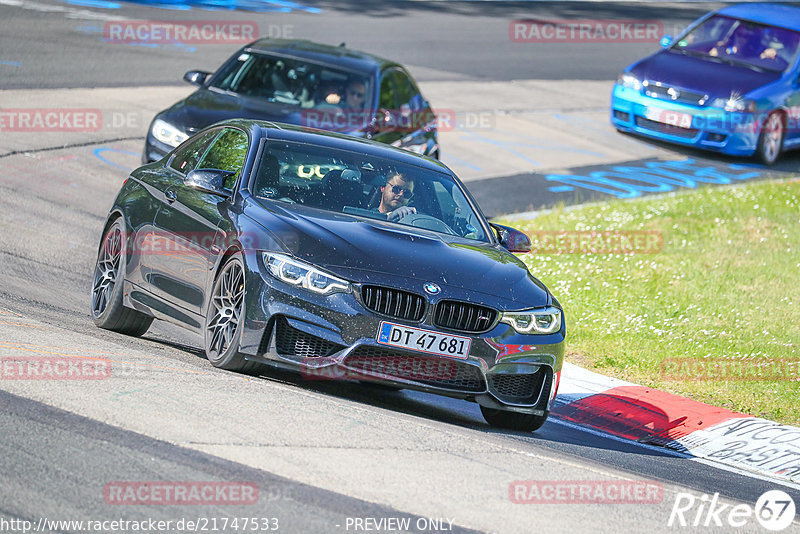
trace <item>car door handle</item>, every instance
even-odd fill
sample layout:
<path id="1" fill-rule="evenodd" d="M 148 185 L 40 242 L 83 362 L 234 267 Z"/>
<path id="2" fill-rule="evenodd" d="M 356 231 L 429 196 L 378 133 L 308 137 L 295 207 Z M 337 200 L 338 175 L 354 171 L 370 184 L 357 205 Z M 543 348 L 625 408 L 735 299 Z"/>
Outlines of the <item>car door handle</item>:
<path id="1" fill-rule="evenodd" d="M 165 191 L 165 197 L 168 203 L 173 203 L 177 198 L 177 193 L 173 190 L 169 190 Z"/>

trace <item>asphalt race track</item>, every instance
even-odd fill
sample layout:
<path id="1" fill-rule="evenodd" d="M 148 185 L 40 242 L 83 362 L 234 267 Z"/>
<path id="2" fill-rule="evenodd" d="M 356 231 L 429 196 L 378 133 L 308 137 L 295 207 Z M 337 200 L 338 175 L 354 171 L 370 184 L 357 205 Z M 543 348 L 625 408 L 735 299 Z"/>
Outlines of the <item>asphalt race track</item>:
<path id="1" fill-rule="evenodd" d="M 616 133 L 606 119 L 612 81 L 626 64 L 656 48 L 657 43 L 567 44 L 511 43 L 508 30 L 510 20 L 535 17 L 658 20 L 669 34 L 716 5 L 699 3 L 531 2 L 261 2 L 261 11 L 205 10 L 174 2 L 169 10 L 142 4 L 91 0 L 0 0 L 0 108 L 90 108 L 102 111 L 102 124 L 91 132 L 0 132 L 0 356 L 58 356 L 111 362 L 112 375 L 104 380 L 25 381 L 0 379 L 0 532 L 21 532 L 25 520 L 42 532 L 86 532 L 75 524 L 56 526 L 49 521 L 172 521 L 169 532 L 200 531 L 226 518 L 256 518 L 281 532 L 396 532 L 390 526 L 407 524 L 410 532 L 665 532 L 678 494 L 719 495 L 722 503 L 751 505 L 768 489 L 783 489 L 800 505 L 800 489 L 682 457 L 658 448 L 623 442 L 552 419 L 534 434 L 502 432 L 485 425 L 477 405 L 419 393 L 394 392 L 360 384 L 303 381 L 297 376 L 277 372 L 255 378 L 217 370 L 205 360 L 198 339 L 175 327 L 157 323 L 139 340 L 95 328 L 88 313 L 91 273 L 106 211 L 128 171 L 138 164 L 146 128 L 153 114 L 192 90 L 180 81 L 186 69 L 215 69 L 238 45 L 214 44 L 139 46 L 103 42 L 103 25 L 111 20 L 253 20 L 263 32 L 355 47 L 406 63 L 435 107 L 451 110 L 461 122 L 441 135 L 443 160 L 459 172 L 489 215 L 525 211 L 559 203 L 636 197 L 649 191 L 631 177 L 644 168 L 653 175 L 683 172 L 687 189 L 711 172 L 720 187 L 797 172 L 800 156 L 789 153 L 770 171 L 747 160 L 733 160 L 651 143 Z M 630 504 L 516 504 L 508 489 L 517 480 L 558 481 L 651 482 L 664 490 L 657 502 Z M 109 496 L 109 486 L 134 481 L 233 483 L 256 488 L 256 503 L 121 504 Z M 674 531 L 719 531 L 691 525 Z M 754 519 L 742 531 L 760 531 Z M 601 180 L 614 174 L 616 188 Z M 246 530 L 226 524 L 225 533 Z M 800 530 L 797 521 L 786 532 Z"/>

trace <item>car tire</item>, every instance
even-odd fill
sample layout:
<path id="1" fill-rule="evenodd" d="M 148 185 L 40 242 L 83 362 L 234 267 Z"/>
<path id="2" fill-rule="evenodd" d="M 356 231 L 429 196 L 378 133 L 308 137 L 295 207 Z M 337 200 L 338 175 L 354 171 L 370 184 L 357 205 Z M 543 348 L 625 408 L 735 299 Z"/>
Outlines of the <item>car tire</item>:
<path id="1" fill-rule="evenodd" d="M 532 432 L 539 429 L 546 421 L 548 416 L 547 414 L 541 416 L 532 414 L 528 414 L 493 408 L 489 408 L 482 405 L 480 407 L 484 419 L 492 426 L 507 429 L 528 432 Z"/>
<path id="2" fill-rule="evenodd" d="M 771 165 L 775 163 L 780 155 L 782 150 L 785 137 L 785 125 L 783 115 L 778 112 L 774 112 L 769 115 L 765 121 L 758 139 L 756 151 L 756 155 L 760 161 L 766 165 Z"/>
<path id="3" fill-rule="evenodd" d="M 257 362 L 247 361 L 239 350 L 244 318 L 245 278 L 243 258 L 241 253 L 237 252 L 230 256 L 220 269 L 213 285 L 207 305 L 203 331 L 204 335 L 204 346 L 207 359 L 217 368 L 251 374 L 256 374 L 261 371 L 263 366 Z"/>
<path id="4" fill-rule="evenodd" d="M 127 307 L 123 305 L 123 283 L 126 262 L 127 248 L 127 235 L 123 218 L 115 218 L 104 233 L 98 253 L 93 277 L 91 311 L 94 322 L 99 327 L 132 336 L 141 336 L 147 331 L 153 321 L 153 317 Z"/>

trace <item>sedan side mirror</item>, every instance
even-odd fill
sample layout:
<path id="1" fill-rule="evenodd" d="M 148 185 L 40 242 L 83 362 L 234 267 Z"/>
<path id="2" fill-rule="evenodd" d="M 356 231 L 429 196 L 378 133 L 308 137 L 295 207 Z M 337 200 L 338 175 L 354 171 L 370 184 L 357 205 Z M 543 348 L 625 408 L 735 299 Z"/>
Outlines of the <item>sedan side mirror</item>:
<path id="1" fill-rule="evenodd" d="M 203 86 L 207 78 L 211 73 L 204 71 L 196 71 L 192 70 L 185 73 L 183 79 L 187 82 L 193 85 L 198 86 Z"/>
<path id="2" fill-rule="evenodd" d="M 184 180 L 184 184 L 193 189 L 226 198 L 231 197 L 231 192 L 223 187 L 225 179 L 235 174 L 236 172 L 217 169 L 196 169 L 188 173 Z"/>
<path id="3" fill-rule="evenodd" d="M 497 234 L 498 239 L 501 245 L 513 253 L 527 253 L 531 251 L 531 242 L 528 236 L 519 230 L 509 227 L 493 223 L 490 224 Z"/>
<path id="4" fill-rule="evenodd" d="M 664 35 L 660 40 L 660 44 L 662 48 L 667 48 L 672 44 L 673 38 L 671 35 Z"/>

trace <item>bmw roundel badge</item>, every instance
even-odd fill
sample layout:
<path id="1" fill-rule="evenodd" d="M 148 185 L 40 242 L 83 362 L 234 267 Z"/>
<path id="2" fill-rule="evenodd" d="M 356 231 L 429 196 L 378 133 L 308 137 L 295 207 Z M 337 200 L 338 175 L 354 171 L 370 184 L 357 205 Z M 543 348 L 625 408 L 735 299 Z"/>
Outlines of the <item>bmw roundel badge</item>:
<path id="1" fill-rule="evenodd" d="M 423 287 L 425 291 L 429 294 L 434 295 L 438 294 L 441 290 L 440 286 L 434 283 L 430 282 L 427 282 Z"/>

